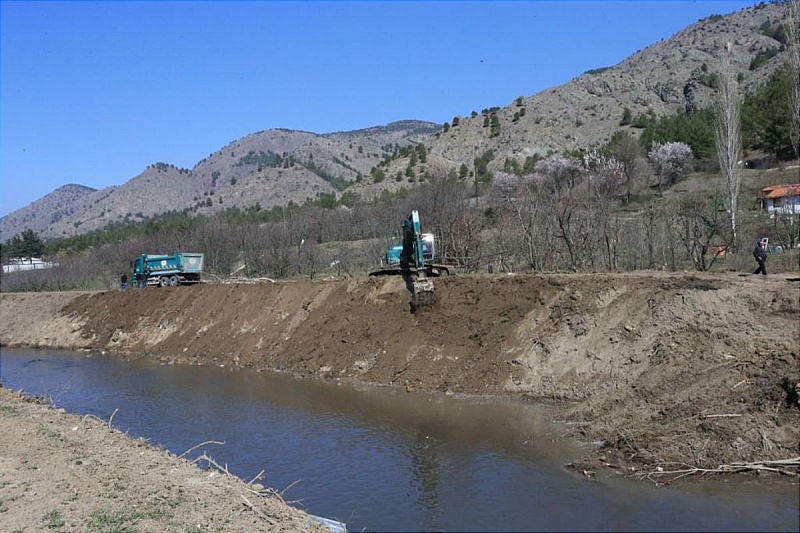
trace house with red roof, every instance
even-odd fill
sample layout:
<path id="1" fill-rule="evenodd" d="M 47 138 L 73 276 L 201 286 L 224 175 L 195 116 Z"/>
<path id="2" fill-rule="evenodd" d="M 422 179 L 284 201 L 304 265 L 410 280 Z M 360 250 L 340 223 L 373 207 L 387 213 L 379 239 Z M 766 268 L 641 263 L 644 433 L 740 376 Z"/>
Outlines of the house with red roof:
<path id="1" fill-rule="evenodd" d="M 800 183 L 790 184 L 774 185 L 763 188 L 760 199 L 762 207 L 772 216 L 779 215 L 800 215 Z"/>

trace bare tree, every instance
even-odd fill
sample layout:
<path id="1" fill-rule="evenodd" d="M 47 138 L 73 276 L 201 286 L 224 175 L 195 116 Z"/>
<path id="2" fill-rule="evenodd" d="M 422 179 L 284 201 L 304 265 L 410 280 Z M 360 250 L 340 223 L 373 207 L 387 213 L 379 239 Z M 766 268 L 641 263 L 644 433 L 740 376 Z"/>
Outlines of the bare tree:
<path id="1" fill-rule="evenodd" d="M 618 266 L 620 234 L 620 221 L 613 213 L 616 203 L 614 199 L 622 187 L 625 177 L 625 165 L 620 161 L 614 158 L 606 156 L 595 150 L 593 150 L 584 155 L 583 159 L 588 187 L 587 207 L 596 232 L 598 243 L 602 245 L 602 257 L 605 262 L 605 269 L 616 270 Z"/>
<path id="2" fill-rule="evenodd" d="M 204 270 L 219 276 L 228 276 L 233 269 L 238 253 L 236 239 L 232 229 L 220 217 L 211 217 L 193 230 L 194 235 L 190 236 L 190 240 L 199 243 L 200 250 L 205 254 L 205 263 Z"/>
<path id="3" fill-rule="evenodd" d="M 566 268 L 574 272 L 581 272 L 590 269 L 595 270 L 598 264 L 597 251 L 602 239 L 600 231 L 604 224 L 598 220 L 599 216 L 594 202 L 586 199 L 584 195 L 562 195 L 554 201 L 554 214 L 555 228 L 554 235 L 564 247 L 558 251 L 563 255 Z"/>
<path id="4" fill-rule="evenodd" d="M 740 116 L 741 100 L 738 90 L 737 76 L 731 61 L 733 46 L 729 41 L 722 52 L 721 70 L 718 80 L 718 91 L 715 106 L 715 137 L 720 169 L 725 174 L 727 189 L 727 207 L 733 247 L 737 246 L 737 236 L 736 217 L 741 179 L 741 169 L 739 164 L 742 150 L 740 126 L 741 126 Z"/>
<path id="5" fill-rule="evenodd" d="M 716 197 L 708 201 L 697 201 L 689 200 L 682 205 L 679 215 L 679 219 L 681 227 L 680 236 L 687 258 L 691 259 L 697 270 L 708 271 L 720 255 L 720 248 L 712 246 L 722 236 L 725 223 L 719 215 L 720 207 L 723 202 L 721 198 Z M 710 253 L 712 248 L 716 248 L 716 252 Z"/>
<path id="6" fill-rule="evenodd" d="M 548 256 L 551 251 L 551 240 L 547 224 L 547 219 L 550 215 L 551 199 L 549 195 L 539 187 L 536 181 L 530 177 L 518 183 L 513 199 L 508 203 L 513 211 L 516 248 L 529 268 L 533 270 L 543 270 L 547 268 Z"/>
<path id="7" fill-rule="evenodd" d="M 455 259 L 458 266 L 466 272 L 476 272 L 483 258 L 480 232 L 481 228 L 480 215 L 473 209 L 464 209 L 448 218 L 447 224 L 439 226 L 442 232 L 442 242 L 447 243 L 450 257 Z"/>
<path id="8" fill-rule="evenodd" d="M 253 223 L 241 224 L 235 235 L 239 241 L 238 245 L 243 263 L 243 268 L 245 276 L 260 276 L 265 274 L 268 270 L 267 263 L 268 265 L 268 251 L 273 246 L 268 232 L 257 224 Z"/>
<path id="9" fill-rule="evenodd" d="M 790 61 L 792 90 L 790 98 L 790 135 L 794 151 L 796 157 L 800 158 L 800 36 L 798 35 L 800 24 L 800 1 L 796 0 L 790 0 L 786 2 L 787 9 L 786 24 L 787 45 Z"/>
<path id="10" fill-rule="evenodd" d="M 613 155 L 623 166 L 625 193 L 625 204 L 629 203 L 631 196 L 633 186 L 641 171 L 641 148 L 638 140 L 628 133 L 626 132 L 618 136 L 617 141 L 613 148 Z"/>
<path id="11" fill-rule="evenodd" d="M 302 241 L 298 248 L 298 266 L 301 273 L 308 276 L 312 281 L 316 274 L 320 271 L 320 267 L 324 262 L 322 251 L 314 239 Z"/>
<path id="12" fill-rule="evenodd" d="M 423 231 L 434 233 L 438 239 L 438 254 L 442 262 L 454 262 L 461 268 L 468 270 L 476 269 L 480 260 L 479 213 L 473 209 L 466 208 L 467 189 L 454 173 L 437 172 L 430 176 L 428 182 L 410 195 L 423 218 Z M 410 210 L 406 210 L 403 219 Z"/>
<path id="13" fill-rule="evenodd" d="M 645 264 L 647 269 L 653 269 L 656 265 L 656 239 L 657 225 L 660 213 L 660 208 L 658 204 L 651 202 L 643 209 L 641 218 L 644 232 L 644 246 L 646 254 L 646 260 Z"/>

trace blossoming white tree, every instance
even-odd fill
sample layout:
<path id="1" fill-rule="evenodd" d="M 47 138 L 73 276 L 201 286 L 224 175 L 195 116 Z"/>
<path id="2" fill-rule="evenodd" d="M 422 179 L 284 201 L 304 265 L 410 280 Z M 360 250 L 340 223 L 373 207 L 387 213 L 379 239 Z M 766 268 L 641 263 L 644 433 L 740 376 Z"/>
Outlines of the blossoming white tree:
<path id="1" fill-rule="evenodd" d="M 559 155 L 552 155 L 537 163 L 536 168 L 537 172 L 548 177 L 556 190 L 559 190 L 566 185 L 571 188 L 575 187 L 579 179 L 582 172 L 582 165 L 580 161 L 576 159 Z"/>
<path id="2" fill-rule="evenodd" d="M 664 144 L 655 142 L 648 154 L 648 158 L 653 166 L 655 172 L 659 179 L 659 192 L 663 183 L 670 185 L 676 183 L 680 179 L 686 176 L 692 171 L 694 158 L 692 150 L 686 143 L 680 142 L 669 142 Z"/>

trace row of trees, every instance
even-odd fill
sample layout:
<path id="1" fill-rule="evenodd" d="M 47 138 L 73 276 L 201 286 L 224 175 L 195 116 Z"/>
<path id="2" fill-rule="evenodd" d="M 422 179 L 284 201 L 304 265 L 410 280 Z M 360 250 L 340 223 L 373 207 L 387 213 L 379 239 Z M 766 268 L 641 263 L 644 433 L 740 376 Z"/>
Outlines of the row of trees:
<path id="1" fill-rule="evenodd" d="M 0 253 L 3 259 L 14 258 L 24 258 L 29 260 L 33 258 L 41 258 L 45 250 L 45 242 L 32 230 L 25 230 L 20 234 L 15 236 L 3 245 L 0 249 Z"/>
<path id="2" fill-rule="evenodd" d="M 594 151 L 580 159 L 555 155 L 538 162 L 536 172 L 522 176 L 498 172 L 475 199 L 472 180 L 453 172 L 433 176 L 417 188 L 370 203 L 351 196 L 350 206 L 325 207 L 314 204 L 269 210 L 231 211 L 210 217 L 171 216 L 165 224 L 148 223 L 116 240 L 120 233 L 96 234 L 91 244 L 79 251 L 56 240 L 45 244 L 49 260 L 59 263 L 55 269 L 2 275 L 3 290 L 85 288 L 112 288 L 129 268 L 131 258 L 141 253 L 204 252 L 208 277 L 229 277 L 312 278 L 334 274 L 362 275 L 379 267 L 381 257 L 388 247 L 399 242 L 401 222 L 412 209 L 419 209 L 425 231 L 436 233 L 441 260 L 455 266 L 457 271 L 554 271 L 587 272 L 647 269 L 710 269 L 719 259 L 712 250 L 730 242 L 724 194 L 708 197 L 663 196 L 656 193 L 659 181 L 664 188 L 690 171 L 691 150 L 683 143 L 666 143 L 653 149 L 648 159 L 638 159 L 634 166 L 645 170 L 628 181 L 624 163 Z M 744 238 L 754 238 L 768 229 L 774 240 L 790 247 L 800 241 L 797 226 L 763 218 L 746 208 L 737 229 Z M 750 254 L 739 254 L 725 258 L 731 268 L 750 268 Z M 652 168 L 661 169 L 648 181 Z M 625 205 L 629 193 L 635 199 Z"/>

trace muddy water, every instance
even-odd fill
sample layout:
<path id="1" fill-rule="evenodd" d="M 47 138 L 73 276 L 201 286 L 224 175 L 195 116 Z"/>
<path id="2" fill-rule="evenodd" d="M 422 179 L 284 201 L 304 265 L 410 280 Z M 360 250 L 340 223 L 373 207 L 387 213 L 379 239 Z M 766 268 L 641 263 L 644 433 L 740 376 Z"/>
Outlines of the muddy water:
<path id="1" fill-rule="evenodd" d="M 91 414 L 107 420 L 113 415 L 113 426 L 180 454 L 207 440 L 224 441 L 224 445 L 209 444 L 189 454 L 194 458 L 204 451 L 246 481 L 264 471 L 262 484 L 284 491 L 284 499 L 309 512 L 346 522 L 349 531 L 663 531 L 798 531 L 798 484 L 787 482 L 765 484 L 753 479 L 685 484 L 676 488 L 655 488 L 645 483 L 624 481 L 610 474 L 591 480 L 564 470 L 561 465 L 578 455 L 579 445 L 560 440 L 561 427 L 550 425 L 544 408 L 511 403 L 468 400 L 391 390 L 302 381 L 283 376 L 231 371 L 223 368 L 174 367 L 66 352 L 3 349 L 0 353 L 0 380 L 7 387 L 50 397 L 55 404 L 77 414 Z"/>

